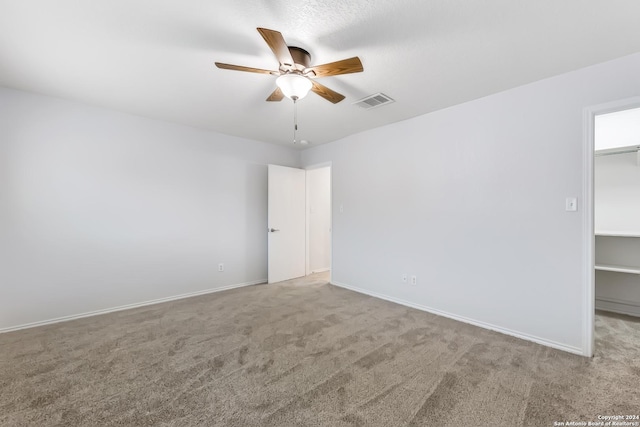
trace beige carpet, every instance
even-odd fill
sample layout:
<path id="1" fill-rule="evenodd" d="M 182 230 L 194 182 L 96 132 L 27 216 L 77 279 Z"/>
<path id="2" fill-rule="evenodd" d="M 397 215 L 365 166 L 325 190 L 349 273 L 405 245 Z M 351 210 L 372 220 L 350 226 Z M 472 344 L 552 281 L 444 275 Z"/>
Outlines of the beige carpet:
<path id="1" fill-rule="evenodd" d="M 328 285 L 324 274 L 274 285 L 260 285 L 0 335 L 0 426 L 256 426 L 552 426 L 555 421 L 597 421 L 597 415 L 640 414 L 640 322 L 631 318 L 600 313 L 597 317 L 597 353 L 594 359 L 583 358 Z"/>

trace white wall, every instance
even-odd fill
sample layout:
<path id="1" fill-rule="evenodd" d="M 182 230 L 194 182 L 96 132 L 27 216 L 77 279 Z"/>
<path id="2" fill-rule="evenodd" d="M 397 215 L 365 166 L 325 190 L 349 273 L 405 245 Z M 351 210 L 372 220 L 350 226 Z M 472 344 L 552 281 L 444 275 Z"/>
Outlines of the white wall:
<path id="1" fill-rule="evenodd" d="M 586 330 L 583 274 L 587 269 L 583 259 L 583 212 L 565 212 L 565 197 L 583 195 L 585 144 L 583 138 L 583 108 L 640 94 L 640 53 L 628 57 L 558 76 L 395 124 L 354 135 L 337 142 L 308 149 L 302 153 L 303 165 L 332 161 L 333 192 L 333 282 L 575 352 L 583 352 L 587 347 L 582 331 Z M 417 286 L 401 283 L 402 273 L 417 275 Z"/>
<path id="2" fill-rule="evenodd" d="M 331 194 L 331 186 L 330 167 L 321 167 L 323 168 L 309 169 L 306 173 L 308 233 L 308 262 L 307 273 L 325 271 L 330 268 L 330 253 L 331 202 L 330 198 Z"/>
<path id="3" fill-rule="evenodd" d="M 596 116 L 594 133 L 595 143 L 595 150 L 605 150 L 623 147 L 636 146 L 640 145 L 640 108 L 635 108 Z"/>
<path id="4" fill-rule="evenodd" d="M 636 233 L 640 235 L 640 167 L 636 153 L 619 154 L 595 157 L 594 168 L 594 194 L 595 214 L 594 218 L 596 231 Z"/>
<path id="5" fill-rule="evenodd" d="M 66 316 L 210 289 L 265 280 L 267 275 L 266 239 L 267 163 L 299 166 L 299 153 L 286 148 L 86 106 L 72 102 L 0 88 L 0 329 Z M 216 272 L 219 261 L 225 264 L 224 273 Z"/>

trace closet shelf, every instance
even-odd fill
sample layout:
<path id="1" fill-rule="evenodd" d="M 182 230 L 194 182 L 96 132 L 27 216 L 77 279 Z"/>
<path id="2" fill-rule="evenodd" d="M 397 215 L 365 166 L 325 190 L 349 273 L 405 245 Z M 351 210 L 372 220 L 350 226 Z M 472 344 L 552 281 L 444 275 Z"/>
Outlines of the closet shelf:
<path id="1" fill-rule="evenodd" d="M 603 264 L 596 264 L 595 267 L 596 270 L 607 271 L 634 274 L 640 274 L 640 267 L 635 267 L 615 265 Z"/>
<path id="2" fill-rule="evenodd" d="M 596 231 L 595 234 L 596 236 L 615 237 L 640 237 L 640 232 L 620 232 L 600 231 Z"/>

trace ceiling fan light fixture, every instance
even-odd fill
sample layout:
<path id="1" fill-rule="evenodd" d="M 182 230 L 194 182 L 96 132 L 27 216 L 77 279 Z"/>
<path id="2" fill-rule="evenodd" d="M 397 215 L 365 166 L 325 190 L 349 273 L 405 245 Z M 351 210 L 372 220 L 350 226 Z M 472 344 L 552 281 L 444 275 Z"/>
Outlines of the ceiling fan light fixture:
<path id="1" fill-rule="evenodd" d="M 291 73 L 282 75 L 276 79 L 276 84 L 287 98 L 298 100 L 304 98 L 312 87 L 312 82 L 306 77 L 299 74 Z"/>

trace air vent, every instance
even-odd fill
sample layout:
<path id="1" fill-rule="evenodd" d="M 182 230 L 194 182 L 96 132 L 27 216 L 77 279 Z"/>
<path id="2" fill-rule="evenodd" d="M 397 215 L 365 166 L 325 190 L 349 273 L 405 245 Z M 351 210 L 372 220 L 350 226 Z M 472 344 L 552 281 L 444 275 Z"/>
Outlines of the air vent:
<path id="1" fill-rule="evenodd" d="M 354 103 L 356 105 L 362 108 L 366 109 L 370 109 L 374 108 L 390 103 L 394 102 L 394 100 L 386 95 L 381 93 L 377 93 L 366 97 Z"/>

